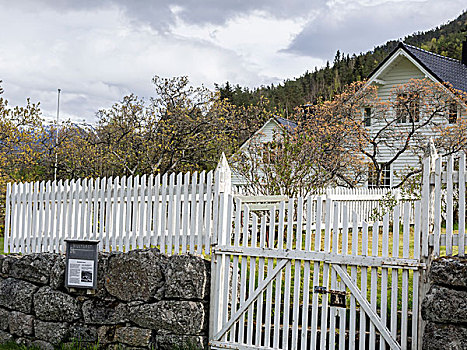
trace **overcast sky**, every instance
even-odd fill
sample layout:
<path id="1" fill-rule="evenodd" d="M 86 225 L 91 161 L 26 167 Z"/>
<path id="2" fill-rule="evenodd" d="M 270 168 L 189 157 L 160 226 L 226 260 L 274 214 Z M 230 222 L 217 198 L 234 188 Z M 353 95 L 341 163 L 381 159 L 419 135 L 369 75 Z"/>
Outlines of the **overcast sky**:
<path id="1" fill-rule="evenodd" d="M 127 94 L 132 93 L 145 98 L 152 96 L 151 78 L 155 75 L 166 77 L 188 75 L 192 84 L 213 88 L 215 83 L 229 82 L 251 87 L 274 83 L 302 75 L 305 71 L 320 67 L 333 58 L 337 49 L 350 54 L 366 51 L 391 39 L 397 39 L 414 32 L 430 29 L 457 17 L 467 7 L 464 0 L 195 0 L 14 0 L 0 0 L 0 79 L 10 105 L 24 105 L 27 97 L 36 102 L 40 101 L 44 118 L 55 118 L 58 87 L 62 90 L 60 109 L 61 118 L 70 118 L 76 121 L 95 122 L 95 112 L 101 108 L 107 108 Z"/>

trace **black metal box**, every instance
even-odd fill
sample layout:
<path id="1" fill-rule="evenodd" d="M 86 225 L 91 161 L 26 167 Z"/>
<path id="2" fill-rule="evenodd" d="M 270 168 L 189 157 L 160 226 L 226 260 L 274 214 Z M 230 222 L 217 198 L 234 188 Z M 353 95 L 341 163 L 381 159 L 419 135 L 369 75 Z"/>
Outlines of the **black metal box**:
<path id="1" fill-rule="evenodd" d="M 97 275 L 98 253 L 98 245 L 99 241 L 93 240 L 82 240 L 66 239 L 66 257 L 65 280 L 65 287 L 72 288 L 97 289 Z"/>

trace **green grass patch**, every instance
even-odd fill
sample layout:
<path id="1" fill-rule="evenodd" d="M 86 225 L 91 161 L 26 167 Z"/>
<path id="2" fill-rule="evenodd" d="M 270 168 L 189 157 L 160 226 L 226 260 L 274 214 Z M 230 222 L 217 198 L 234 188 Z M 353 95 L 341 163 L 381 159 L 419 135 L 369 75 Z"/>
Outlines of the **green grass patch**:
<path id="1" fill-rule="evenodd" d="M 55 347 L 55 349 L 60 350 L 98 350 L 99 348 L 98 344 L 87 343 L 83 343 L 75 341 L 75 342 L 60 345 Z M 0 345 L 0 350 L 40 350 L 40 348 L 35 346 L 27 346 L 18 344 L 15 342 L 11 341 Z M 172 350 L 201 350 L 198 346 L 193 344 L 189 344 L 185 346 L 173 346 Z M 122 349 L 128 348 L 123 345 L 121 346 L 117 345 L 116 349 Z M 152 347 L 151 349 L 157 349 Z"/>
<path id="2" fill-rule="evenodd" d="M 75 342 L 60 345 L 55 347 L 55 349 L 60 350 L 95 350 L 99 349 L 98 345 L 90 343 L 82 343 L 77 341 L 73 341 Z M 21 344 L 17 344 L 15 341 L 11 341 L 0 345 L 0 350 L 40 350 L 40 348 L 36 346 L 28 346 Z"/>
<path id="3" fill-rule="evenodd" d="M 2 236 L 0 236 L 0 254 L 5 254 L 4 251 L 4 237 Z"/>

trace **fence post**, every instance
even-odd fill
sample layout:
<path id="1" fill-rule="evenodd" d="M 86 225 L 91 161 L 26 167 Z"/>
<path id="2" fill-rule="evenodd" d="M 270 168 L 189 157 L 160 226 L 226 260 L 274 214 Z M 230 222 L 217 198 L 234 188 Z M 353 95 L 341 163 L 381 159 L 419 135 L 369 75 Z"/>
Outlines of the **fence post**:
<path id="1" fill-rule="evenodd" d="M 209 339 L 211 340 L 215 334 L 220 328 L 223 317 L 224 307 L 222 304 L 222 299 L 218 298 L 219 294 L 217 288 L 224 285 L 224 268 L 227 261 L 225 256 L 218 256 L 214 253 L 214 249 L 217 244 L 219 239 L 225 236 L 228 223 L 227 212 L 227 204 L 232 191 L 231 176 L 231 171 L 224 153 L 222 155 L 215 172 L 215 181 L 213 211 L 213 235 L 211 241 L 211 269 L 210 302 L 209 331 Z"/>
<path id="2" fill-rule="evenodd" d="M 422 210 L 421 241 L 422 247 L 421 251 L 420 262 L 426 264 L 426 269 L 421 271 L 420 276 L 418 316 L 418 336 L 417 343 L 420 349 L 421 347 L 425 322 L 421 316 L 421 304 L 429 289 L 428 270 L 431 264 L 433 247 L 429 245 L 429 240 L 430 234 L 433 230 L 434 220 L 434 185 L 431 184 L 431 175 L 435 169 L 435 162 L 438 157 L 437 151 L 432 138 L 430 138 L 424 153 L 422 172 L 422 183 L 421 200 Z"/>
<path id="3" fill-rule="evenodd" d="M 222 153 L 221 158 L 217 166 L 216 170 L 216 174 L 219 174 L 219 187 L 218 191 L 226 194 L 227 195 L 232 193 L 232 175 L 231 170 L 225 155 L 226 154 Z"/>

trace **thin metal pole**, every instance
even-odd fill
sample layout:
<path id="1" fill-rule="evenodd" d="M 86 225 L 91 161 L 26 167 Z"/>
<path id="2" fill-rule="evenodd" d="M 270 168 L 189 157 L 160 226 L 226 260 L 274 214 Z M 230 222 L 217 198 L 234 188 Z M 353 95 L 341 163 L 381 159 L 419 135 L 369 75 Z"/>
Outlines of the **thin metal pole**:
<path id="1" fill-rule="evenodd" d="M 56 124 L 57 132 L 56 130 L 56 135 L 55 154 L 55 161 L 54 178 L 55 182 L 57 179 L 57 174 L 58 160 L 58 156 L 57 149 L 59 137 L 59 113 L 60 99 L 60 95 L 61 89 L 58 89 L 57 102 L 57 107 Z"/>

